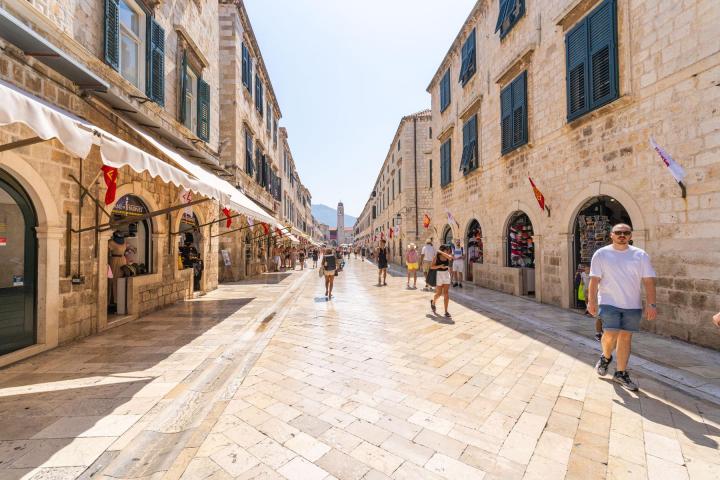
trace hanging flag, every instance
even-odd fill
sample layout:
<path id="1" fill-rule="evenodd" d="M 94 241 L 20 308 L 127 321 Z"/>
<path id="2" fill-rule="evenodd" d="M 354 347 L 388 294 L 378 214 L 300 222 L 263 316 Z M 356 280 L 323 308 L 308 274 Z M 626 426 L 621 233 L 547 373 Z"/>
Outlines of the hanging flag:
<path id="1" fill-rule="evenodd" d="M 390 228 L 389 233 L 389 238 L 392 239 L 394 235 L 394 227 L 392 228 Z"/>
<path id="2" fill-rule="evenodd" d="M 276 235 L 281 236 L 279 237 L 283 236 L 283 232 L 277 227 L 276 226 L 275 231 Z"/>
<path id="3" fill-rule="evenodd" d="M 431 218 L 426 214 L 424 214 L 423 221 L 423 227 L 426 229 L 428 229 L 430 225 L 431 221 Z"/>
<path id="4" fill-rule="evenodd" d="M 226 217 L 226 228 L 228 228 L 231 226 L 232 222 L 231 216 L 231 212 L 228 208 L 224 208 L 223 207 L 222 212 Z"/>
<path id="5" fill-rule="evenodd" d="M 261 223 L 261 225 L 263 229 L 265 235 L 268 235 L 270 231 L 270 229 L 269 225 L 265 223 Z"/>
<path id="6" fill-rule="evenodd" d="M 247 223 L 249 227 L 253 227 L 254 225 L 254 221 L 252 217 L 248 216 L 247 219 Z"/>
<path id="7" fill-rule="evenodd" d="M 193 192 L 189 190 L 181 190 L 179 193 L 179 202 L 182 204 L 187 204 L 193 201 Z M 192 206 L 183 208 L 183 216 L 189 218 L 192 223 Z"/>
<path id="8" fill-rule="evenodd" d="M 118 169 L 114 167 L 111 167 L 103 165 L 101 169 L 102 170 L 104 179 L 107 189 L 105 197 L 105 204 L 109 205 L 115 201 L 117 186 Z"/>
<path id="9" fill-rule="evenodd" d="M 663 161 L 665 165 L 670 171 L 672 175 L 675 179 L 677 183 L 682 184 L 686 176 L 684 169 L 679 164 L 675 162 L 669 154 L 661 147 L 656 143 L 653 137 L 650 137 L 650 143 L 652 147 L 659 155 Z"/>
<path id="10" fill-rule="evenodd" d="M 450 224 L 454 223 L 459 230 L 460 226 L 456 219 L 454 217 L 448 209 L 447 212 L 447 216 L 449 225 Z"/>
<path id="11" fill-rule="evenodd" d="M 397 225 L 395 228 L 395 235 L 399 237 L 400 235 L 400 225 Z"/>
<path id="12" fill-rule="evenodd" d="M 540 191 L 536 186 L 530 177 L 528 177 L 529 180 L 534 192 L 537 201 L 541 209 L 541 210 L 545 210 L 545 200 L 543 195 Z"/>

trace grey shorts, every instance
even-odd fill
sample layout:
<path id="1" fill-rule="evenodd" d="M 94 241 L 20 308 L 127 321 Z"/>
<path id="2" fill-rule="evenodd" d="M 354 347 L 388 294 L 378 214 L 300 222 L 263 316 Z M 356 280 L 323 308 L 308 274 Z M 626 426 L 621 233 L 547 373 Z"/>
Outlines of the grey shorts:
<path id="1" fill-rule="evenodd" d="M 603 330 L 622 330 L 632 332 L 638 332 L 642 315 L 642 309 L 624 309 L 609 305 L 599 305 L 599 310 L 598 317 L 603 321 Z"/>

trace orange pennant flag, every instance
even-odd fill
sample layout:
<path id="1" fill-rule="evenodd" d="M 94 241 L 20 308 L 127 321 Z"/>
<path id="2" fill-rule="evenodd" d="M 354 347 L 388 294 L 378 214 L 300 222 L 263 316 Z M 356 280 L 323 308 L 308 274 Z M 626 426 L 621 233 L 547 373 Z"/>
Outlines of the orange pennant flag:
<path id="1" fill-rule="evenodd" d="M 101 169 L 102 170 L 104 179 L 107 189 L 105 196 L 105 204 L 109 205 L 114 202 L 116 194 L 118 173 L 118 169 L 114 167 L 103 165 Z"/>
<path id="2" fill-rule="evenodd" d="M 545 200 L 543 195 L 540 191 L 536 186 L 530 177 L 528 177 L 529 180 L 534 192 L 534 194 L 539 205 L 541 209 L 541 210 L 545 210 Z"/>

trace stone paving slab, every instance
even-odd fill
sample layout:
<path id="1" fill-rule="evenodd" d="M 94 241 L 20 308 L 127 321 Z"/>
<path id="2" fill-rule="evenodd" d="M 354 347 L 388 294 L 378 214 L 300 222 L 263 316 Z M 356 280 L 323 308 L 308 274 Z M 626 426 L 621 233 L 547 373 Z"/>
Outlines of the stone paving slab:
<path id="1" fill-rule="evenodd" d="M 639 393 L 627 392 L 594 372 L 595 348 L 540 330 L 525 320 L 534 310 L 524 305 L 520 314 L 476 309 L 452 302 L 450 320 L 429 313 L 429 292 L 405 290 L 404 278 L 392 277 L 387 287 L 375 286 L 375 266 L 352 259 L 336 280 L 335 298 L 326 301 L 320 278 L 312 276 L 273 337 L 183 472 L 169 478 L 404 479 L 666 479 L 716 479 L 720 470 L 720 408 L 640 373 L 635 374 L 642 388 Z"/>
<path id="2" fill-rule="evenodd" d="M 226 284 L 205 296 L 177 304 L 129 323 L 28 359 L 0 370 L 0 479 L 76 478 L 97 462 L 93 470 L 104 466 L 138 440 L 140 434 L 170 412 L 174 401 L 188 393 L 188 387 L 200 391 L 213 388 L 217 375 L 200 382 L 213 364 L 246 333 L 246 327 L 256 316 L 270 307 L 301 273 L 295 273 L 272 274 L 233 284 Z M 174 453 L 167 458 L 168 467 L 177 459 Z"/>

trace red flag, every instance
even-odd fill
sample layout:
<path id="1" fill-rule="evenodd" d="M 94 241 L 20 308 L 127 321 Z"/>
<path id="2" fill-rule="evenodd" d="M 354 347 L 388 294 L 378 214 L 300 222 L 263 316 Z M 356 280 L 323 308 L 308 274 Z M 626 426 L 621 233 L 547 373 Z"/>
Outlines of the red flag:
<path id="1" fill-rule="evenodd" d="M 104 179 L 107 189 L 105 197 L 105 204 L 108 205 L 114 202 L 115 200 L 117 185 L 118 169 L 114 167 L 111 167 L 103 165 L 101 169 L 102 170 Z"/>
<path id="2" fill-rule="evenodd" d="M 261 223 L 263 230 L 265 235 L 268 235 L 270 231 L 269 225 L 265 223 Z"/>
<path id="3" fill-rule="evenodd" d="M 228 228 L 231 226 L 232 222 L 231 216 L 231 212 L 228 208 L 224 208 L 223 207 L 222 212 L 226 217 L 226 228 Z"/>
<path id="4" fill-rule="evenodd" d="M 426 229 L 428 229 L 430 225 L 431 221 L 430 217 L 426 214 L 424 214 L 423 223 L 423 227 Z"/>
<path id="5" fill-rule="evenodd" d="M 394 228 L 391 228 L 389 231 L 389 238 L 392 239 L 394 235 Z"/>
<path id="6" fill-rule="evenodd" d="M 534 192 L 536 198 L 541 210 L 545 210 L 545 200 L 543 195 L 540 191 L 536 186 L 530 177 L 528 177 L 529 180 Z"/>
<path id="7" fill-rule="evenodd" d="M 277 227 L 275 229 L 275 233 L 279 236 L 283 236 L 283 232 Z"/>

